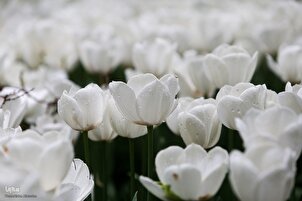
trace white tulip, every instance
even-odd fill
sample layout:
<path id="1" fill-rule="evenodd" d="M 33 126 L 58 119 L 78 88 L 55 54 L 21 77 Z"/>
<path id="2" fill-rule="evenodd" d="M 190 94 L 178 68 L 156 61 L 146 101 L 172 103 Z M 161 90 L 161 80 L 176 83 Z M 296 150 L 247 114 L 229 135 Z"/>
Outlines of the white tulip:
<path id="1" fill-rule="evenodd" d="M 105 41 L 101 41 L 99 42 L 90 40 L 82 41 L 79 47 L 79 52 L 81 61 L 83 64 L 85 69 L 89 72 L 94 73 L 98 72 L 103 74 L 107 74 L 116 68 L 121 61 L 123 56 L 121 51 L 119 47 L 114 43 L 118 42 L 113 39 L 110 38 Z"/>
<path id="2" fill-rule="evenodd" d="M 35 132 L 30 130 L 27 130 L 21 134 L 14 137 L 9 140 L 2 142 L 0 152 L 13 163 L 17 166 L 29 171 L 36 171 L 39 176 L 39 182 L 43 189 L 46 191 L 52 190 L 57 187 L 57 185 L 61 183 L 67 173 L 70 165 L 73 158 L 73 148 L 71 142 L 64 136 L 60 133 L 54 132 L 50 132 L 46 133 L 42 136 Z"/>
<path id="3" fill-rule="evenodd" d="M 246 115 L 241 119 L 236 119 L 236 125 L 239 132 L 247 148 L 259 143 L 268 142 L 273 142 L 283 147 L 289 148 L 293 150 L 298 159 L 302 149 L 302 114 L 298 115 L 293 111 L 285 107 L 280 107 L 276 106 L 276 107 L 269 108 L 263 111 L 252 109 L 246 113 Z"/>
<path id="4" fill-rule="evenodd" d="M 207 153 L 200 145 L 192 144 L 183 149 L 176 146 L 171 146 L 159 152 L 156 157 L 155 161 L 157 174 L 160 180 L 161 184 L 157 183 L 146 177 L 141 176 L 140 179 L 141 183 L 152 193 L 160 199 L 169 201 L 172 200 L 169 196 L 173 195 L 183 200 L 200 200 L 207 199 L 215 195 L 221 185 L 228 170 L 228 166 L 229 160 L 227 151 L 217 146 Z"/>
<path id="5" fill-rule="evenodd" d="M 178 104 L 176 108 L 168 117 L 166 122 L 168 126 L 175 134 L 180 135 L 186 144 L 187 145 L 194 143 L 198 144 L 205 148 L 211 147 L 215 145 L 219 139 L 222 125 L 218 118 L 217 112 L 216 101 L 213 99 L 205 99 L 203 98 L 195 99 L 187 97 L 182 97 L 178 99 Z"/>
<path id="6" fill-rule="evenodd" d="M 296 169 L 295 164 L 295 160 L 291 151 L 291 150 L 272 145 L 264 144 L 259 145 L 247 150 L 244 154 L 238 151 L 233 151 L 230 155 L 230 173 L 229 178 L 233 189 L 238 198 L 242 201 L 283 201 L 288 199 L 294 185 L 295 173 Z"/>
<path id="7" fill-rule="evenodd" d="M 90 84 L 83 88 L 73 92 L 72 88 L 69 92 L 64 91 L 62 95 L 58 101 L 58 112 L 62 119 L 71 127 L 76 130 L 81 131 L 88 131 L 93 129 L 100 125 L 103 119 L 104 109 L 105 111 L 104 104 L 104 97 L 103 91 L 98 85 L 94 84 Z"/>
<path id="8" fill-rule="evenodd" d="M 285 91 L 278 94 L 278 98 L 280 105 L 285 106 L 292 109 L 292 110 L 298 114 L 302 114 L 302 85 L 297 85 L 291 86 L 289 82 L 286 84 Z"/>
<path id="9" fill-rule="evenodd" d="M 257 59 L 258 55 L 256 51 L 252 56 L 244 49 L 237 46 L 232 46 L 224 44 L 218 47 L 210 54 L 208 54 L 204 57 L 205 73 L 209 80 L 214 83 L 215 87 L 220 88 L 226 85 L 234 85 L 241 82 L 249 82 L 251 79 L 255 71 L 257 63 Z"/>
<path id="10" fill-rule="evenodd" d="M 117 133 L 114 131 L 110 122 L 111 115 L 110 108 L 110 102 L 113 101 L 112 95 L 110 94 L 109 90 L 105 90 L 104 93 L 104 103 L 103 107 L 106 109 L 104 109 L 103 120 L 100 125 L 95 128 L 95 129 L 88 131 L 88 138 L 94 141 L 110 141 L 117 137 Z"/>
<path id="11" fill-rule="evenodd" d="M 0 199 L 6 200 L 7 199 L 12 199 L 15 197 L 7 198 L 8 195 L 15 196 L 19 195 L 24 197 L 18 197 L 18 200 L 27 200 L 31 197 L 25 197 L 25 195 L 30 196 L 35 196 L 31 199 L 42 201 L 63 201 L 61 200 L 70 201 L 83 201 L 90 194 L 93 189 L 94 183 L 93 179 L 90 174 L 87 165 L 83 163 L 80 159 L 74 159 L 69 166 L 69 169 L 63 181 L 57 185 L 55 190 L 51 191 L 47 191 L 43 189 L 39 182 L 39 174 L 35 170 L 31 169 L 25 169 L 13 163 L 5 158 L 0 158 L 0 166 L 1 170 L 0 175 L 0 185 L 4 187 L 0 189 Z"/>
<path id="12" fill-rule="evenodd" d="M 45 56 L 45 52 L 43 44 L 43 40 L 44 28 L 41 23 L 32 21 L 18 27 L 17 34 L 14 42 L 15 44 L 16 53 L 18 58 L 25 62 L 28 66 L 32 68 L 36 68 L 43 63 L 43 60 Z"/>
<path id="13" fill-rule="evenodd" d="M 173 110 L 176 106 L 176 102 L 175 97 L 179 90 L 178 80 L 174 76 L 169 74 L 159 79 L 157 79 L 154 75 L 150 74 L 141 74 L 143 75 L 132 76 L 126 84 L 122 82 L 112 82 L 109 84 L 109 88 L 115 101 L 116 105 L 119 110 L 127 120 L 131 121 L 137 124 L 146 125 L 156 125 L 162 123 Z"/>
<path id="14" fill-rule="evenodd" d="M 189 97 L 182 97 L 178 99 L 178 103 L 176 107 L 171 114 L 167 117 L 166 121 L 167 125 L 172 132 L 177 135 L 180 135 L 179 127 L 179 123 L 178 118 L 179 114 L 185 110 L 189 105 L 193 105 L 194 104 L 190 104 L 195 100 L 193 98 Z M 198 98 L 197 100 L 199 100 Z M 195 107 L 195 104 L 194 105 Z"/>
<path id="15" fill-rule="evenodd" d="M 159 77 L 171 72 L 172 65 L 173 59 L 176 55 L 176 50 L 177 46 L 161 38 L 157 38 L 153 41 L 147 41 L 142 43 L 138 43 L 134 45 L 132 55 L 133 64 L 137 70 L 143 73 L 151 73 Z"/>
<path id="16" fill-rule="evenodd" d="M 216 97 L 218 102 L 217 106 L 217 110 L 220 121 L 227 127 L 232 129 L 236 129 L 235 118 L 241 118 L 248 110 L 252 108 L 263 109 L 270 107 L 277 104 L 277 94 L 273 91 L 267 89 L 265 85 L 254 85 L 250 83 L 239 83 L 233 87 L 228 85 L 221 88 Z"/>
<path id="17" fill-rule="evenodd" d="M 198 55 L 196 51 L 191 50 L 184 53 L 183 58 L 179 58 L 174 60 L 174 68 L 173 70 L 179 79 L 180 87 L 180 95 L 183 96 L 199 97 L 204 96 L 212 96 L 215 89 L 215 87 L 208 78 L 205 73 L 205 67 L 203 61 L 203 55 Z"/>
<path id="18" fill-rule="evenodd" d="M 181 112 L 178 116 L 180 134 L 186 145 L 193 143 L 198 144 L 205 148 L 209 148 L 214 146 L 219 140 L 222 126 L 221 122 L 218 118 L 216 102 L 214 99 L 205 99 L 201 98 L 195 100 L 187 107 L 185 111 Z"/>
<path id="19" fill-rule="evenodd" d="M 277 64 L 270 55 L 267 55 L 267 59 L 269 64 L 270 69 L 274 72 L 284 81 L 289 81 L 293 83 L 300 83 L 302 80 L 302 46 L 300 45 L 291 45 L 287 46 L 284 46 L 279 48 L 277 60 Z"/>
<path id="20" fill-rule="evenodd" d="M 69 170 L 66 176 L 59 187 L 57 189 L 55 193 L 55 198 L 54 200 L 78 201 L 84 201 L 87 196 L 93 191 L 94 183 L 92 176 L 90 174 L 89 169 L 85 163 L 79 159 L 74 159 L 70 166 Z"/>
<path id="21" fill-rule="evenodd" d="M 128 138 L 134 138 L 139 137 L 143 135 L 147 134 L 147 130 L 145 126 L 139 125 L 136 124 L 126 119 L 120 112 L 116 106 L 114 101 L 115 100 L 111 99 L 109 104 L 110 114 L 110 119 L 111 125 L 114 131 L 120 136 Z"/>

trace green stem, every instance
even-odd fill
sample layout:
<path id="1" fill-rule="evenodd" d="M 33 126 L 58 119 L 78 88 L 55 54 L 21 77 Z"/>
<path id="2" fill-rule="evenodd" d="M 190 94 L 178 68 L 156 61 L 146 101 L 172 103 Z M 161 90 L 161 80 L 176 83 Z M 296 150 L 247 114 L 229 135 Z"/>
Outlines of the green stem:
<path id="1" fill-rule="evenodd" d="M 91 168 L 90 165 L 90 155 L 89 146 L 88 131 L 82 131 L 83 140 L 84 150 L 85 162 L 89 168 Z"/>
<path id="2" fill-rule="evenodd" d="M 92 167 L 90 165 L 90 153 L 89 146 L 88 131 L 82 131 L 81 133 L 83 137 L 83 141 L 84 151 L 85 162 L 89 169 L 92 170 Z M 86 201 L 91 201 L 91 195 L 89 195 L 86 199 Z"/>
<path id="3" fill-rule="evenodd" d="M 152 178 L 153 166 L 154 166 L 153 153 L 153 126 L 147 126 L 148 135 L 147 133 L 148 139 L 148 167 L 147 176 L 150 178 Z M 148 191 L 147 193 L 147 201 L 151 201 L 152 200 L 151 195 Z"/>
<path id="4" fill-rule="evenodd" d="M 130 167 L 130 201 L 133 197 L 135 192 L 135 172 L 134 157 L 135 157 L 134 154 L 134 143 L 133 139 L 129 138 L 129 151 Z"/>
<path id="5" fill-rule="evenodd" d="M 234 148 L 234 134 L 235 134 L 232 129 L 229 129 L 228 132 L 228 148 L 229 152 L 233 150 Z"/>
<path id="6" fill-rule="evenodd" d="M 107 168 L 107 141 L 102 141 L 101 144 L 102 163 L 102 172 L 101 170 L 102 178 L 103 187 L 102 194 L 102 199 L 103 201 L 107 201 L 107 188 L 108 182 L 107 175 L 108 177 Z"/>

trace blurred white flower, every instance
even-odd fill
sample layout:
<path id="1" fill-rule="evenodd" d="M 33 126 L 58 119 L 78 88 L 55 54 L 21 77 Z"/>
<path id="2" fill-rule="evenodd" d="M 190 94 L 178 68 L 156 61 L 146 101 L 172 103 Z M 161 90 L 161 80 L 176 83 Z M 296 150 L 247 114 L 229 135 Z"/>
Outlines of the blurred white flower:
<path id="1" fill-rule="evenodd" d="M 173 110 L 176 106 L 176 102 L 175 97 L 179 90 L 178 80 L 174 76 L 169 74 L 159 79 L 157 79 L 154 75 L 150 74 L 144 74 L 131 77 L 127 83 L 119 82 L 112 82 L 109 84 L 109 88 L 115 101 L 117 107 L 126 119 L 135 123 L 143 125 L 156 125 L 162 123 Z"/>
<path id="2" fill-rule="evenodd" d="M 230 154 L 230 175 L 229 177 L 233 190 L 239 199 L 243 201 L 283 201 L 288 199 L 294 184 L 295 174 L 296 170 L 295 163 L 296 162 L 291 150 L 282 148 L 275 145 L 262 144 L 249 149 L 248 148 L 244 154 L 236 150 Z"/>
<path id="3" fill-rule="evenodd" d="M 60 133 L 56 132 L 50 132 L 46 133 L 42 136 L 35 132 L 30 130 L 27 130 L 11 139 L 2 143 L 1 146 L 0 152 L 7 158 L 16 166 L 21 167 L 26 170 L 30 171 L 34 171 L 38 173 L 39 179 L 40 184 L 45 191 L 53 190 L 61 183 L 67 173 L 70 165 L 73 158 L 73 148 L 71 142 L 64 136 Z"/>
<path id="4" fill-rule="evenodd" d="M 126 119 L 118 109 L 115 104 L 115 103 L 113 99 L 110 99 L 109 107 L 110 111 L 110 122 L 113 129 L 118 135 L 123 137 L 130 138 L 134 138 L 139 137 L 143 135 L 147 134 L 147 130 L 145 126 L 139 125 L 136 124 Z"/>
<path id="5" fill-rule="evenodd" d="M 190 26 L 188 32 L 190 44 L 193 48 L 198 50 L 202 52 L 207 52 L 211 51 L 221 44 L 225 43 L 229 43 L 233 40 L 234 34 L 237 30 L 240 21 L 236 18 L 237 16 L 229 12 L 225 12 L 225 10 L 221 10 L 217 11 L 214 9 L 208 8 L 204 6 L 202 11 L 202 15 L 198 15 L 192 16 Z M 215 26 L 212 25 L 215 24 Z"/>
<path id="6" fill-rule="evenodd" d="M 219 147 L 215 147 L 207 153 L 200 145 L 192 144 L 183 149 L 176 146 L 171 146 L 159 152 L 156 157 L 155 161 L 156 167 L 156 171 L 161 183 L 155 182 L 146 177 L 140 176 L 140 182 L 152 193 L 160 199 L 169 201 L 172 200 L 171 196 L 175 197 L 182 200 L 195 200 L 193 201 L 208 199 L 216 194 L 220 187 L 228 170 L 229 158 L 227 151 Z"/>
<path id="7" fill-rule="evenodd" d="M 154 39 L 156 40 L 147 41 L 140 43 L 136 43 L 133 48 L 132 57 L 134 67 L 139 71 L 143 73 L 151 73 L 159 77 L 171 72 L 173 59 L 177 55 L 176 50 L 177 45 L 171 43 L 166 40 L 159 38 Z"/>
<path id="8" fill-rule="evenodd" d="M 285 107 L 280 107 L 276 106 L 263 111 L 252 109 L 246 113 L 244 117 L 240 119 L 236 119 L 236 126 L 244 142 L 245 147 L 249 148 L 255 144 L 269 142 L 277 143 L 279 145 L 283 147 L 292 149 L 298 159 L 302 149 L 302 114 L 298 115 L 293 111 Z"/>
<path id="9" fill-rule="evenodd" d="M 104 93 L 102 89 L 98 85 L 94 84 L 90 84 L 83 88 L 76 91 L 72 89 L 68 92 L 64 91 L 62 95 L 58 101 L 58 112 L 61 118 L 71 127 L 75 130 L 82 131 L 88 131 L 94 129 L 101 124 L 103 120 L 103 116 L 105 108 L 104 107 Z"/>
<path id="10" fill-rule="evenodd" d="M 285 90 L 284 92 L 280 92 L 278 95 L 278 98 L 280 105 L 285 106 L 291 109 L 298 114 L 302 114 L 302 85 L 299 85 L 297 84 L 293 86 L 288 82 L 286 85 Z"/>
<path id="11" fill-rule="evenodd" d="M 293 83 L 300 83 L 302 80 L 302 45 L 289 45 L 287 46 L 281 46 L 279 49 L 278 53 L 277 62 L 275 62 L 271 56 L 267 54 L 268 65 L 273 72 L 274 72 L 285 82 L 289 81 Z"/>
<path id="12" fill-rule="evenodd" d="M 205 67 L 203 61 L 204 56 L 198 55 L 196 51 L 192 50 L 187 51 L 183 54 L 183 58 L 177 57 L 174 59 L 173 70 L 174 74 L 179 78 L 180 90 L 179 96 L 188 96 L 197 98 L 202 96 L 206 96 L 211 97 L 215 89 L 215 87 L 208 78 L 205 73 Z"/>
<path id="13" fill-rule="evenodd" d="M 186 66 L 188 73 L 188 75 L 196 89 L 195 95 L 196 94 L 198 94 L 200 98 L 200 96 L 206 96 L 211 97 L 213 94 L 216 88 L 212 78 L 207 75 L 207 66 L 205 66 L 204 60 L 204 56 L 198 55 L 191 55 L 186 58 L 187 61 Z M 208 68 L 212 68 L 211 66 Z"/>
<path id="14" fill-rule="evenodd" d="M 55 193 L 55 197 L 54 201 L 60 200 L 73 201 L 84 201 L 93 190 L 94 184 L 93 178 L 90 174 L 89 169 L 85 163 L 79 159 L 74 159 L 70 166 L 69 170 L 67 174 L 61 184 L 57 189 Z"/>
<path id="15" fill-rule="evenodd" d="M 255 71 L 257 63 L 258 53 L 254 53 L 252 56 L 244 49 L 238 46 L 232 46 L 224 44 L 218 47 L 210 54 L 208 54 L 204 57 L 205 73 L 209 80 L 214 83 L 215 87 L 220 88 L 227 84 L 230 85 L 234 85 L 241 82 L 249 82 L 251 79 Z"/>
<path id="16" fill-rule="evenodd" d="M 3 122 L 1 127 L 4 128 L 15 128 L 19 126 L 23 119 L 27 111 L 27 104 L 25 96 L 19 89 L 10 87 L 4 87 L 0 92 L 0 114 L 2 121 L 0 119 L 0 122 Z M 6 99 L 2 98 L 6 96 Z"/>
<path id="17" fill-rule="evenodd" d="M 98 125 L 95 129 L 88 131 L 88 138 L 94 141 L 110 141 L 117 137 L 117 134 L 112 127 L 111 123 L 110 122 L 111 115 L 110 106 L 110 102 L 113 101 L 112 95 L 110 94 L 109 90 L 104 90 L 104 96 L 103 94 L 104 100 L 103 105 L 102 107 L 104 108 L 103 119 L 100 125 Z"/>
<path id="18" fill-rule="evenodd" d="M 55 115 L 45 114 L 42 115 L 37 118 L 34 125 L 31 125 L 30 129 L 34 130 L 40 134 L 42 135 L 45 133 L 52 131 L 56 131 L 64 135 L 73 142 L 75 142 L 78 137 L 78 132 L 74 130 L 56 113 Z"/>
<path id="19" fill-rule="evenodd" d="M 277 104 L 277 95 L 274 91 L 266 89 L 266 85 L 254 85 L 250 83 L 239 83 L 234 86 L 227 85 L 221 88 L 216 97 L 217 102 L 217 110 L 220 121 L 227 127 L 232 129 L 236 129 L 235 122 L 235 118 L 241 118 L 248 110 L 252 108 L 263 109 L 270 107 Z"/>
<path id="20" fill-rule="evenodd" d="M 187 97 L 179 98 L 177 108 L 167 117 L 167 124 L 170 129 L 176 134 L 180 134 L 186 145 L 193 143 L 198 144 L 205 148 L 209 148 L 215 145 L 219 139 L 222 125 L 218 118 L 217 112 L 216 101 L 213 99 L 203 99 L 205 98 L 194 99 Z"/>
<path id="21" fill-rule="evenodd" d="M 43 35 L 45 34 L 43 28 L 42 24 L 34 21 L 30 21 L 18 27 L 17 32 L 14 43 L 17 56 L 20 59 L 24 62 L 30 67 L 32 68 L 36 68 L 43 63 L 43 60 L 45 56 L 45 52 L 43 44 Z"/>
<path id="22" fill-rule="evenodd" d="M 188 65 L 189 58 L 192 56 L 194 57 L 196 54 L 196 52 L 194 51 L 187 51 L 186 53 L 185 51 L 183 58 L 177 57 L 175 57 L 173 64 L 173 73 L 178 77 L 180 89 L 178 96 L 181 97 L 186 97 L 188 96 L 193 97 L 197 97 L 195 98 L 202 96 L 202 94 L 198 91 L 194 85 L 192 80 L 189 74 Z"/>
<path id="23" fill-rule="evenodd" d="M 84 67 L 88 72 L 95 73 L 100 73 L 105 75 L 107 74 L 116 68 L 121 62 L 123 58 L 122 45 L 121 41 L 120 41 L 116 38 L 111 37 L 109 38 L 105 38 L 99 41 L 97 40 L 85 40 L 81 42 L 80 41 L 79 50 L 80 57 L 82 64 L 83 62 Z"/>
<path id="24" fill-rule="evenodd" d="M 55 189 L 51 191 L 47 191 L 43 188 L 39 182 L 39 173 L 32 169 L 26 169 L 17 165 L 13 163 L 7 158 L 0 157 L 0 165 L 1 169 L 0 176 L 0 185 L 4 187 L 0 189 L 0 199 L 6 199 L 5 195 L 9 194 L 8 193 L 24 195 L 32 195 L 36 196 L 35 200 L 36 199 L 40 201 L 60 201 L 64 200 L 69 201 L 83 201 L 91 192 L 93 188 L 94 184 L 92 177 L 90 175 L 88 167 L 79 159 L 74 159 L 72 163 L 69 165 L 70 167 L 63 181 L 57 185 Z M 18 198 L 21 200 L 28 200 L 30 197 Z M 9 177 L 6 175 L 10 175 Z"/>

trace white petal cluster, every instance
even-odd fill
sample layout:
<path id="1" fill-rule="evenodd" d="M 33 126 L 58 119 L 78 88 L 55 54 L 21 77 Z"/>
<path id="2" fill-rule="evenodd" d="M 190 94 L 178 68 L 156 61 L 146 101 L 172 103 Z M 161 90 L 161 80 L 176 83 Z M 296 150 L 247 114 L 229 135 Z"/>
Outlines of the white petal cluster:
<path id="1" fill-rule="evenodd" d="M 173 110 L 176 106 L 176 102 L 175 97 L 179 90 L 178 80 L 172 75 L 168 74 L 158 80 L 153 74 L 143 74 L 131 77 L 127 83 L 119 82 L 111 82 L 109 85 L 110 90 L 115 101 L 116 105 L 119 110 L 127 120 L 131 121 L 137 124 L 146 125 L 156 125 L 162 123 L 168 116 Z"/>
<path id="2" fill-rule="evenodd" d="M 277 104 L 277 96 L 276 92 L 267 89 L 265 85 L 254 85 L 250 83 L 240 83 L 232 87 L 232 86 L 227 85 L 221 88 L 216 97 L 216 99 L 218 102 L 217 106 L 217 110 L 219 118 L 223 124 L 227 127 L 232 129 L 236 129 L 235 120 L 236 118 L 240 118 L 244 116 L 247 111 L 252 108 L 263 109 L 270 107 Z"/>
<path id="3" fill-rule="evenodd" d="M 62 119 L 71 127 L 75 130 L 82 131 L 88 131 L 94 129 L 102 123 L 103 119 L 103 115 L 105 108 L 104 92 L 98 85 L 94 84 L 90 84 L 83 88 L 73 92 L 73 88 L 68 92 L 64 91 L 61 97 L 58 101 L 58 112 Z"/>
<path id="4" fill-rule="evenodd" d="M 207 99 L 201 98 L 197 99 L 187 98 L 180 98 L 178 102 L 178 106 L 171 114 L 167 119 L 167 124 L 171 130 L 177 134 L 180 134 L 186 145 L 193 143 L 198 144 L 205 148 L 209 148 L 214 146 L 218 141 L 220 136 L 222 124 L 218 118 L 216 102 L 214 99 Z"/>
<path id="5" fill-rule="evenodd" d="M 195 144 L 191 144 L 184 149 L 176 146 L 172 146 L 160 151 L 157 155 L 155 161 L 156 167 L 156 171 L 162 186 L 169 186 L 170 193 L 174 194 L 182 200 L 195 200 L 193 201 L 208 199 L 214 195 L 218 190 L 228 170 L 229 159 L 228 154 L 225 150 L 217 146 L 207 153 L 203 148 Z M 166 195 L 158 184 L 146 177 L 141 176 L 140 179 L 141 183 L 153 194 L 163 200 L 171 200 L 168 195 Z"/>
<path id="6" fill-rule="evenodd" d="M 51 131 L 41 135 L 31 130 L 27 130 L 22 133 L 17 134 L 10 138 L 3 138 L 2 134 L 0 142 L 1 147 L 0 152 L 1 175 L 0 184 L 7 188 L 1 188 L 0 193 L 1 199 L 5 198 L 4 196 L 10 193 L 14 194 L 34 196 L 40 200 L 61 200 L 63 197 L 69 200 L 74 199 L 81 201 L 87 197 L 91 191 L 94 184 L 90 177 L 89 171 L 86 165 L 78 159 L 73 162 L 73 157 L 74 155 L 71 141 L 59 132 Z M 73 163 L 78 164 L 76 172 L 74 172 L 75 169 Z M 7 174 L 12 175 L 7 178 Z M 81 179 L 81 184 L 77 181 Z M 13 187 L 13 192 L 9 192 Z"/>
<path id="7" fill-rule="evenodd" d="M 236 150 L 230 154 L 230 173 L 229 178 L 235 193 L 241 201 L 274 201 L 272 200 L 280 201 L 287 200 L 289 197 L 294 184 L 296 168 L 295 163 L 296 161 L 290 149 L 284 149 L 278 146 L 267 144 L 262 144 L 249 149 L 243 153 Z"/>

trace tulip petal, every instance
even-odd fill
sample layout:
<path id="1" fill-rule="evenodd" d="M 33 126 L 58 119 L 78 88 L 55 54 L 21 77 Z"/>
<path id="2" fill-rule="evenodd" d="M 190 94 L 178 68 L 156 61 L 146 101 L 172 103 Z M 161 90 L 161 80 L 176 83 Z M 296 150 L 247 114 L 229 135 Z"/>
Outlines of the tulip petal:
<path id="1" fill-rule="evenodd" d="M 64 91 L 61 97 L 58 101 L 58 113 L 63 120 L 71 127 L 76 130 L 81 130 L 84 128 L 82 127 L 84 124 L 84 117 L 82 116 L 82 112 L 76 100 L 69 96 L 66 91 Z"/>
<path id="2" fill-rule="evenodd" d="M 302 113 L 302 99 L 297 95 L 291 92 L 282 92 L 278 94 L 278 99 L 280 104 L 282 105 L 290 108 L 294 111 L 299 114 Z"/>
<path id="3" fill-rule="evenodd" d="M 216 193 L 219 189 L 221 185 L 228 170 L 229 161 L 229 157 L 227 151 L 219 147 L 215 147 L 209 151 L 207 156 L 204 161 L 202 166 L 203 180 L 203 184 L 207 184 L 203 186 L 202 186 L 200 194 L 204 196 L 206 195 L 211 196 L 215 195 Z"/>
<path id="4" fill-rule="evenodd" d="M 149 178 L 147 177 L 141 176 L 140 175 L 139 180 L 145 188 L 155 196 L 161 200 L 165 201 L 169 201 L 165 196 L 165 194 L 160 185 L 155 182 Z"/>
<path id="5" fill-rule="evenodd" d="M 227 127 L 233 129 L 235 129 L 235 118 L 241 118 L 250 108 L 249 106 L 245 104 L 242 100 L 236 97 L 230 96 L 224 96 L 219 102 L 217 106 L 217 110 L 220 121 Z"/>
<path id="6" fill-rule="evenodd" d="M 84 121 L 85 130 L 90 130 L 95 128 L 102 122 L 104 114 L 104 109 L 106 108 L 104 100 L 104 94 L 102 90 L 98 85 L 94 84 L 89 84 L 84 88 L 79 90 L 74 96 L 74 98 L 77 102 L 79 107 L 81 108 L 82 114 Z"/>
<path id="7" fill-rule="evenodd" d="M 230 54 L 223 57 L 222 58 L 225 63 L 226 64 L 229 77 L 228 84 L 233 85 L 234 85 L 240 82 L 248 82 L 251 80 L 244 80 L 246 77 L 247 71 L 249 71 L 253 72 L 256 66 L 250 66 L 251 59 L 250 56 L 244 53 L 237 53 L 235 54 Z M 246 69 L 249 68 L 251 69 Z"/>
<path id="8" fill-rule="evenodd" d="M 204 59 L 205 69 L 205 73 L 208 78 L 214 83 L 217 88 L 221 88 L 223 86 L 228 83 L 229 78 L 229 74 L 227 70 L 226 64 L 218 57 L 213 54 L 207 54 Z"/>
<path id="9" fill-rule="evenodd" d="M 297 119 L 297 115 L 291 110 L 285 107 L 279 108 L 281 107 L 274 107 L 267 109 L 265 112 L 260 114 L 256 120 L 255 118 L 255 123 L 261 131 L 263 135 L 274 136 L 276 137 L 274 138 L 278 138 L 282 132 L 290 123 L 295 121 Z"/>
<path id="10" fill-rule="evenodd" d="M 197 165 L 195 166 L 199 167 L 203 164 L 203 160 L 207 157 L 207 153 L 202 146 L 201 146 L 197 144 L 192 144 L 189 146 L 187 146 L 181 155 L 179 159 L 181 162 L 182 163 L 187 163 Z"/>
<path id="11" fill-rule="evenodd" d="M 176 166 L 171 166 L 167 168 L 165 172 L 164 177 L 163 183 L 168 184 L 171 186 L 171 190 L 178 196 L 184 200 L 198 200 L 199 198 L 199 194 L 200 186 L 202 186 L 201 177 L 202 176 L 200 171 L 195 167 L 191 165 L 183 164 L 184 165 Z"/>
<path id="12" fill-rule="evenodd" d="M 61 141 L 49 147 L 45 150 L 43 152 L 40 156 L 39 165 L 38 163 L 38 168 L 41 173 L 43 173 L 41 176 L 41 183 L 43 187 L 46 191 L 51 190 L 58 186 L 63 179 L 67 173 L 70 164 L 73 158 L 73 149 L 71 143 L 67 141 Z"/>
<path id="13" fill-rule="evenodd" d="M 151 83 L 145 86 L 143 90 L 138 94 L 137 99 L 137 108 L 138 114 L 140 118 L 144 123 L 144 124 L 151 125 L 156 125 L 162 123 L 167 117 L 170 113 L 171 109 L 174 105 L 174 96 L 171 96 L 166 86 L 162 84 L 159 80 L 156 80 Z"/>
<path id="14" fill-rule="evenodd" d="M 207 131 L 204 123 L 200 121 L 197 117 L 189 113 L 185 112 L 183 113 L 181 113 L 179 117 L 179 127 L 181 136 L 187 146 L 188 145 L 192 143 L 200 144 L 198 145 L 204 146 L 206 142 L 206 139 Z"/>
<path id="15" fill-rule="evenodd" d="M 141 121 L 137 114 L 136 105 L 136 98 L 135 94 L 132 89 L 122 82 L 110 82 L 109 87 L 110 91 L 115 101 L 115 103 L 120 112 L 122 113 L 124 117 L 130 121 L 135 122 Z"/>
<path id="16" fill-rule="evenodd" d="M 164 172 L 165 172 L 167 167 L 178 164 L 180 161 L 179 162 L 179 157 L 183 151 L 184 150 L 180 147 L 176 146 L 171 146 L 161 151 L 157 154 L 155 161 L 156 171 L 160 181 L 163 181 L 164 177 Z"/>
<path id="17" fill-rule="evenodd" d="M 159 80 L 168 87 L 169 91 L 171 94 L 171 96 L 176 96 L 180 89 L 178 82 L 178 80 L 174 75 L 168 74 L 164 76 Z"/>
<path id="18" fill-rule="evenodd" d="M 128 86 L 133 90 L 136 95 L 137 96 L 146 85 L 158 79 L 154 76 L 154 75 L 150 73 L 145 73 L 147 74 L 143 74 L 135 75 L 129 79 L 129 81 L 127 83 Z"/>
<path id="19" fill-rule="evenodd" d="M 288 200 L 292 187 L 293 189 L 294 183 L 294 174 L 289 174 L 285 176 L 287 172 L 291 171 L 289 170 L 277 170 L 273 171 L 268 175 L 265 176 L 267 177 L 260 179 L 256 189 L 257 191 L 255 195 L 257 195 L 256 201 L 257 200 L 264 200 L 281 201 Z"/>
<path id="20" fill-rule="evenodd" d="M 70 168 L 65 178 L 62 183 L 62 185 L 65 184 L 72 184 L 78 187 L 80 187 L 80 195 L 78 196 L 76 201 L 83 201 L 92 191 L 94 186 L 94 182 L 92 177 L 91 176 L 88 168 L 86 164 L 82 161 L 79 159 L 74 159 L 70 166 Z"/>
<path id="21" fill-rule="evenodd" d="M 238 151 L 233 151 L 230 155 L 230 171 L 229 178 L 232 188 L 234 192 L 240 200 L 249 201 L 255 201 L 255 196 L 257 184 L 257 171 L 254 165 L 245 157 Z"/>

